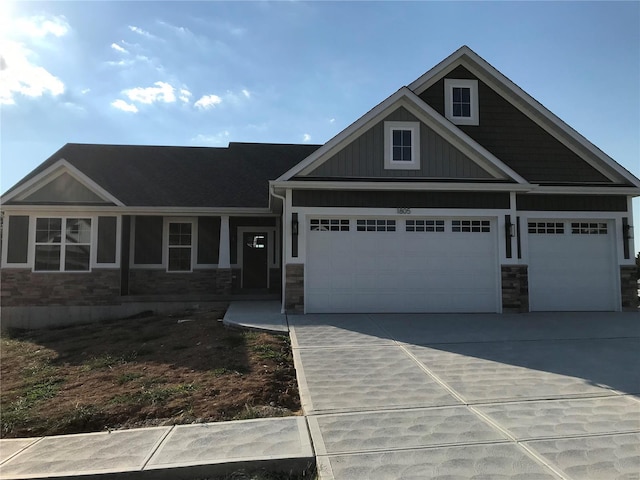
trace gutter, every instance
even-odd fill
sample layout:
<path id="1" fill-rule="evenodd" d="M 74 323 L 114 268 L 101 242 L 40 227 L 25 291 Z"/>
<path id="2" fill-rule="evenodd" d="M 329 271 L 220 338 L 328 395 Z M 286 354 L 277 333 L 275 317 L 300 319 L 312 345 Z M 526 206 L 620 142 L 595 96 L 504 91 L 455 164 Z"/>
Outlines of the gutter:
<path id="1" fill-rule="evenodd" d="M 285 247 L 286 241 L 285 237 L 286 229 L 286 198 L 282 196 L 275 193 L 275 189 L 273 183 L 270 182 L 270 195 L 281 200 L 283 205 L 282 220 L 283 220 L 281 224 L 282 228 L 281 245 L 281 280 L 282 284 L 281 291 L 281 314 L 285 314 L 285 293 L 286 281 L 285 262 L 286 256 Z"/>

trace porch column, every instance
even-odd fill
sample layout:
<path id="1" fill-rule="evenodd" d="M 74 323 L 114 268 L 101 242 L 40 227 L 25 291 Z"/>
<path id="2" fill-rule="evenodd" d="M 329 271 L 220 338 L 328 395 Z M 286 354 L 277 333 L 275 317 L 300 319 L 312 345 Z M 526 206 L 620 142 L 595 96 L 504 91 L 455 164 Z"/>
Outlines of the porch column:
<path id="1" fill-rule="evenodd" d="M 219 246 L 219 250 L 218 269 L 230 269 L 230 244 L 229 221 L 229 217 L 230 216 L 226 215 L 221 216 L 220 233 Z"/>
<path id="2" fill-rule="evenodd" d="M 218 268 L 216 272 L 216 294 L 226 297 L 230 295 L 232 291 L 232 271 L 230 267 L 230 245 L 229 222 L 229 216 L 227 215 L 221 216 L 220 230 L 219 247 Z"/>

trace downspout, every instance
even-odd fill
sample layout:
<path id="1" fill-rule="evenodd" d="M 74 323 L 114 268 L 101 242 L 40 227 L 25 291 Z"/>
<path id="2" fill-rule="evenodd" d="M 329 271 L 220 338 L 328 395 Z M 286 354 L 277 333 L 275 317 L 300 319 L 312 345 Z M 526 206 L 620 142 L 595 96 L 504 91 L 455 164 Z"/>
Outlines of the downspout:
<path id="1" fill-rule="evenodd" d="M 282 214 L 282 218 L 281 255 L 281 280 L 282 284 L 281 291 L 281 314 L 285 314 L 285 293 L 286 277 L 285 266 L 286 254 L 285 250 L 286 240 L 285 236 L 286 234 L 286 198 L 275 193 L 274 185 L 270 184 L 270 191 L 271 195 L 281 200 L 282 202 L 283 213 Z"/>

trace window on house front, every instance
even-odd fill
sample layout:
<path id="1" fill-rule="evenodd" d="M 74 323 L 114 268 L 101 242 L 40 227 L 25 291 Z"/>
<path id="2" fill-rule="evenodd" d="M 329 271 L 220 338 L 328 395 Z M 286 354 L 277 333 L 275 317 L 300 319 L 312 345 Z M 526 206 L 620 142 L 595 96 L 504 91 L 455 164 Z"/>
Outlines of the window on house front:
<path id="1" fill-rule="evenodd" d="M 478 125 L 479 123 L 478 81 L 465 79 L 445 79 L 445 117 L 455 124 L 462 125 Z"/>
<path id="2" fill-rule="evenodd" d="M 90 267 L 91 235 L 91 219 L 87 218 L 36 218 L 36 227 L 35 256 L 34 271 L 89 271 Z"/>
<path id="3" fill-rule="evenodd" d="M 168 258 L 168 271 L 191 271 L 192 267 L 192 223 L 188 222 L 170 222 L 169 227 Z"/>
<path id="4" fill-rule="evenodd" d="M 412 141 L 411 136 L 412 130 L 392 129 L 392 162 L 410 162 L 412 159 Z"/>
<path id="5" fill-rule="evenodd" d="M 453 106 L 452 115 L 455 117 L 465 117 L 467 118 L 471 116 L 471 104 L 470 93 L 471 89 L 466 87 L 454 87 L 452 91 L 452 108 Z"/>
<path id="6" fill-rule="evenodd" d="M 419 122 L 404 122 L 388 121 L 384 123 L 384 140 L 385 144 L 384 163 L 385 169 L 393 169 L 416 170 L 420 168 L 420 126 Z"/>

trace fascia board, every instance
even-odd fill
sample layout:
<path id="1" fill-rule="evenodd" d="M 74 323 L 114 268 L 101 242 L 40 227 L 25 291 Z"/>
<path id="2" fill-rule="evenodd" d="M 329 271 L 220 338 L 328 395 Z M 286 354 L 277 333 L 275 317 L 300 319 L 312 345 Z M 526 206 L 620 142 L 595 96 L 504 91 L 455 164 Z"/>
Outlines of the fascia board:
<path id="1" fill-rule="evenodd" d="M 640 196 L 640 188 L 632 187 L 617 187 L 595 186 L 539 186 L 535 189 L 535 193 L 558 194 L 581 194 L 604 195 L 622 195 L 635 197 Z"/>
<path id="2" fill-rule="evenodd" d="M 390 190 L 421 191 L 513 191 L 524 192 L 531 191 L 537 185 L 527 184 L 503 183 L 484 183 L 424 182 L 374 182 L 310 181 L 290 180 L 288 181 L 273 181 L 273 187 L 278 189 L 321 190 L 377 190 L 381 191 Z"/>
<path id="3" fill-rule="evenodd" d="M 247 215 L 280 216 L 271 211 L 267 208 L 252 208 L 234 207 L 224 208 L 202 207 L 140 207 L 98 206 L 92 205 L 88 206 L 78 205 L 23 205 L 18 204 L 14 205 L 2 205 L 3 212 L 93 212 L 103 213 L 107 212 L 120 215 L 167 215 L 176 216 L 183 215 L 187 216 L 200 215 L 229 215 L 240 216 Z"/>
<path id="4" fill-rule="evenodd" d="M 321 163 L 322 159 L 327 159 L 348 142 L 351 137 L 367 127 L 369 123 L 373 123 L 377 117 L 398 100 L 406 94 L 406 87 L 403 87 L 392 95 L 376 106 L 345 129 L 328 141 L 321 147 L 301 162 L 276 179 L 277 182 L 287 180 L 296 175 L 315 168 Z"/>
<path id="5" fill-rule="evenodd" d="M 564 135 L 601 161 L 610 169 L 634 185 L 640 188 L 640 180 L 548 109 L 467 46 L 463 46 L 408 86 L 416 95 L 420 95 L 443 75 L 460 64 L 467 68 L 479 78 L 510 100 L 512 104 L 538 125 L 568 148 L 582 157 L 581 153 Z M 607 170 L 587 157 L 583 159 L 612 181 L 616 181 Z M 558 129 L 564 134 L 559 134 Z"/>
<path id="6" fill-rule="evenodd" d="M 0 199 L 0 203 L 4 204 L 13 199 L 23 198 L 36 191 L 63 173 L 68 173 L 75 179 L 104 200 L 113 203 L 118 206 L 124 206 L 124 203 L 111 194 L 66 160 L 67 159 L 61 158 L 52 165 L 28 181 Z"/>
<path id="7" fill-rule="evenodd" d="M 410 84 L 408 86 L 409 89 L 419 95 L 436 81 L 444 74 L 455 66 L 458 59 L 459 59 L 464 55 L 475 54 L 468 46 L 464 45 L 458 49 Z"/>

